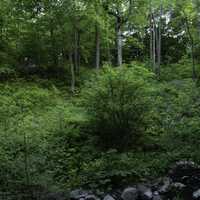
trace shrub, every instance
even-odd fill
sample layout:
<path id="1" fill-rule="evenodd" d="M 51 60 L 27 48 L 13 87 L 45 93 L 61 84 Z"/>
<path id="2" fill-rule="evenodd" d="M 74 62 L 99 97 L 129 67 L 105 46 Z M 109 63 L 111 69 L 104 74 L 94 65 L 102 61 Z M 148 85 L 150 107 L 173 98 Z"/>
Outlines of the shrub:
<path id="1" fill-rule="evenodd" d="M 16 71 L 13 69 L 7 66 L 0 66 L 0 81 L 4 81 L 12 79 L 16 79 L 17 75 Z"/>
<path id="2" fill-rule="evenodd" d="M 145 119 L 149 104 L 148 92 L 151 90 L 150 83 L 152 80 L 153 76 L 146 68 L 135 66 L 126 66 L 114 69 L 106 66 L 99 74 L 94 76 L 89 82 L 87 82 L 83 91 L 84 102 L 90 118 L 90 129 L 95 135 L 99 145 L 105 149 L 114 148 L 123 151 L 139 143 L 145 129 Z"/>

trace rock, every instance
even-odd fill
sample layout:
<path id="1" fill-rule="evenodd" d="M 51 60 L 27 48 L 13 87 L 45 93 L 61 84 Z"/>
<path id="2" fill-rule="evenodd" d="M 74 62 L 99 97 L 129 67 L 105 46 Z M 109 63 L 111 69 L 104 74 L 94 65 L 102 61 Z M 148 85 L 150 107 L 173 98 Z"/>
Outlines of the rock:
<path id="1" fill-rule="evenodd" d="M 111 196 L 116 200 L 121 200 L 121 196 L 122 192 L 121 190 L 114 190 L 113 192 L 112 190 Z"/>
<path id="2" fill-rule="evenodd" d="M 143 185 L 139 185 L 138 187 L 138 191 L 139 193 L 140 199 L 145 200 L 151 200 L 153 198 L 153 194 L 150 188 Z"/>
<path id="3" fill-rule="evenodd" d="M 116 200 L 109 194 L 107 195 L 102 199 L 105 200 Z"/>
<path id="4" fill-rule="evenodd" d="M 89 195 L 88 192 L 84 191 L 80 189 L 77 189 L 70 192 L 70 199 L 73 200 L 77 200 L 84 199 Z"/>
<path id="5" fill-rule="evenodd" d="M 94 195 L 90 194 L 92 195 L 87 195 L 85 198 L 85 200 L 99 200 L 99 198 Z"/>
<path id="6" fill-rule="evenodd" d="M 196 190 L 198 191 L 193 192 L 193 196 L 192 194 L 193 198 L 194 199 L 200 199 L 200 189 Z"/>
<path id="7" fill-rule="evenodd" d="M 179 162 L 178 162 L 171 168 L 169 172 L 169 176 L 172 180 L 173 182 L 177 182 L 182 183 L 188 186 L 189 185 L 193 187 L 193 186 L 195 187 L 199 186 L 200 188 L 200 167 L 193 162 L 189 161 L 181 161 Z M 197 187 L 196 189 L 198 189 Z"/>
<path id="8" fill-rule="evenodd" d="M 172 183 L 170 187 L 173 189 L 180 191 L 183 191 L 186 187 L 187 186 L 183 184 L 178 182 L 174 182 L 176 183 Z"/>
<path id="9" fill-rule="evenodd" d="M 121 196 L 122 199 L 125 200 L 137 200 L 139 193 L 138 195 L 138 190 L 134 187 L 128 187 L 130 188 L 126 188 L 123 192 Z"/>
<path id="10" fill-rule="evenodd" d="M 169 174 L 170 178 L 171 178 L 173 183 L 171 187 L 171 191 L 175 193 L 180 193 L 184 200 L 185 199 L 190 200 L 193 198 L 197 198 L 198 194 L 193 191 L 198 191 L 200 187 L 200 166 L 190 161 L 182 161 L 178 162 L 170 169 Z"/>
<path id="11" fill-rule="evenodd" d="M 153 197 L 152 200 L 162 200 L 162 198 L 157 191 L 153 193 Z"/>
<path id="12" fill-rule="evenodd" d="M 160 186 L 158 190 L 158 191 L 160 194 L 164 194 L 168 193 L 170 189 L 171 179 L 167 177 L 163 178 L 160 184 Z"/>

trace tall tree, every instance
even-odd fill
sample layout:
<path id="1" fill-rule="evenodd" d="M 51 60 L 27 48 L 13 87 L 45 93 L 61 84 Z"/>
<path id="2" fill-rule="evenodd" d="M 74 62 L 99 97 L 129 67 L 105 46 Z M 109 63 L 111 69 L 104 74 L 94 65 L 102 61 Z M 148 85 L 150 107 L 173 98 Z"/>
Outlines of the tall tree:
<path id="1" fill-rule="evenodd" d="M 127 22 L 129 18 L 132 13 L 132 0 L 126 0 L 108 1 L 108 0 L 104 2 L 104 7 L 108 14 L 114 17 L 115 19 L 116 40 L 117 56 L 117 65 L 120 66 L 122 65 L 123 61 L 123 36 L 122 38 L 123 32 L 123 28 Z"/>

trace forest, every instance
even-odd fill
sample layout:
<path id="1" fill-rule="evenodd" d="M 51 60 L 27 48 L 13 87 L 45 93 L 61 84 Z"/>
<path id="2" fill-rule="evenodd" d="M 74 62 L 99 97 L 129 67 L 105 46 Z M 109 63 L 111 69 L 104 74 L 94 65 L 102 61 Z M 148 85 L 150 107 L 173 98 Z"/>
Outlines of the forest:
<path id="1" fill-rule="evenodd" d="M 200 0 L 0 0 L 0 200 L 153 200 L 185 200 L 200 199 L 200 11 Z M 152 182 L 166 176 L 169 167 L 177 163 L 162 182 L 162 188 Z M 148 183 L 148 187 L 143 185 L 138 187 L 138 183 Z M 92 191 L 92 194 L 85 195 L 84 191 Z"/>

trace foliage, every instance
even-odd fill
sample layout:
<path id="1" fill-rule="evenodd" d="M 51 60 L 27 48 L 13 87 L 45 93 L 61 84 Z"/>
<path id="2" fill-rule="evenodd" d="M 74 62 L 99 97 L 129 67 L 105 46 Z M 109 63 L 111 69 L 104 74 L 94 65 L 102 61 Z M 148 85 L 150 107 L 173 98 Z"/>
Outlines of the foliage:
<path id="1" fill-rule="evenodd" d="M 187 79 L 192 78 L 192 65 L 191 61 L 186 58 L 182 58 L 179 62 L 174 64 L 163 66 L 162 70 L 162 74 L 164 75 L 161 75 L 163 80 L 167 81 L 176 80 Z M 195 66 L 197 66 L 197 75 L 199 78 L 200 73 L 199 68 L 199 64 Z"/>
<path id="2" fill-rule="evenodd" d="M 63 138 L 67 137 L 71 139 L 79 135 L 77 128 L 85 119 L 79 115 L 72 115 L 71 113 L 81 112 L 74 108 L 73 108 L 70 103 L 65 103 L 65 100 L 59 96 L 59 93 L 56 93 L 55 90 L 49 90 L 41 88 L 34 84 L 30 84 L 26 83 L 26 87 L 19 83 L 4 85 L 0 85 L 1 89 L 0 96 L 1 107 L 0 108 L 0 136 L 1 140 L 0 145 L 1 151 L 0 156 L 2 173 L 0 174 L 1 186 L 15 188 L 17 184 L 37 184 L 48 185 L 49 187 L 53 186 L 53 176 L 57 174 L 58 169 L 54 169 L 56 164 L 52 166 L 52 160 L 55 154 L 53 146 L 58 145 L 57 141 L 61 133 Z M 64 146 L 59 148 L 59 152 L 62 152 L 62 149 L 68 147 Z M 28 175 L 26 171 L 26 166 L 28 169 Z M 53 151 L 49 151 L 50 146 Z M 25 161 L 25 156 L 27 156 L 27 161 Z M 27 178 L 29 178 L 29 183 L 27 183 Z M 58 156 L 55 160 L 60 157 Z"/>
<path id="3" fill-rule="evenodd" d="M 144 133 L 146 112 L 148 111 L 148 106 L 149 102 L 148 97 L 148 93 L 151 89 L 151 86 L 148 81 L 152 79 L 153 75 L 145 69 L 137 66 L 125 67 L 117 69 L 113 69 L 109 67 L 105 67 L 103 71 L 87 83 L 83 92 L 85 103 L 86 108 L 88 112 L 91 117 L 91 122 L 92 133 L 95 133 L 98 139 L 98 144 L 102 144 L 102 147 L 109 148 L 116 148 L 120 150 L 124 150 L 130 148 L 133 144 L 137 144 Z M 146 88 L 148 84 L 150 88 Z"/>
<path id="4" fill-rule="evenodd" d="M 198 0 L 175 0 L 171 1 L 163 0 L 139 1 L 117 0 L 42 0 L 38 1 L 32 0 L 0 0 L 0 170 L 0 190 L 13 190 L 23 186 L 40 185 L 50 190 L 67 189 L 83 187 L 94 189 L 98 192 L 132 184 L 138 181 L 149 180 L 162 175 L 170 164 L 178 160 L 185 159 L 193 160 L 199 163 L 200 115 L 199 60 L 200 38 L 200 5 Z M 123 65 L 117 68 L 112 67 L 116 62 L 117 55 L 116 42 L 122 49 Z M 150 64 L 159 57 L 161 60 L 160 71 L 157 75 L 151 72 L 156 71 Z M 159 41 L 150 42 L 155 39 L 157 34 L 161 36 L 161 55 L 159 55 Z M 99 59 L 100 68 L 94 70 L 94 63 Z M 70 83 L 73 90 L 73 94 L 69 91 Z M 151 54 L 156 51 L 157 55 L 153 58 Z M 104 62 L 109 64 L 103 67 Z"/>

